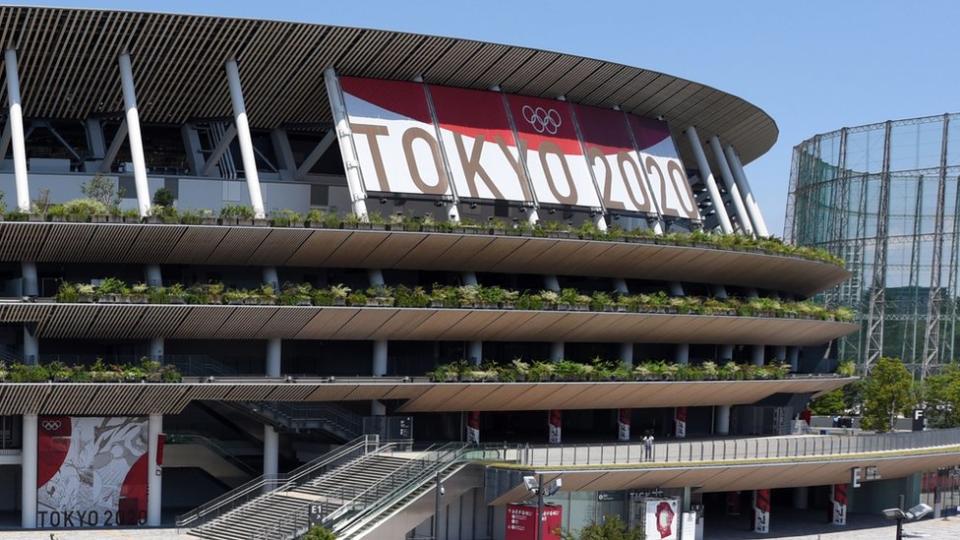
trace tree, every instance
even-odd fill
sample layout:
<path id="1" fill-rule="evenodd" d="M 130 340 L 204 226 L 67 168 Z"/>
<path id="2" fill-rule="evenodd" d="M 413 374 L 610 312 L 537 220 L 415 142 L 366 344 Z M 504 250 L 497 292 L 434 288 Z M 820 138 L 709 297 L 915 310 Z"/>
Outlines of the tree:
<path id="1" fill-rule="evenodd" d="M 901 413 L 908 414 L 917 401 L 913 390 L 913 378 L 911 374 L 899 359 L 882 357 L 873 366 L 863 385 L 863 411 L 861 421 L 861 428 L 883 432 L 887 432 L 893 429 L 896 416 Z"/>
<path id="2" fill-rule="evenodd" d="M 160 188 L 154 193 L 152 203 L 157 206 L 170 207 L 174 204 L 174 196 L 171 190 L 164 187 Z"/>
<path id="3" fill-rule="evenodd" d="M 618 515 L 609 515 L 604 517 L 602 523 L 598 523 L 594 522 L 580 530 L 577 536 L 569 532 L 563 532 L 562 536 L 564 540 L 642 540 L 643 537 L 639 529 L 629 530 L 627 526 Z"/>
<path id="4" fill-rule="evenodd" d="M 324 527 L 318 525 L 313 527 L 301 538 L 304 540 L 336 540 L 337 536 L 335 533 Z"/>
<path id="5" fill-rule="evenodd" d="M 120 205 L 122 195 L 116 188 L 113 181 L 98 174 L 89 181 L 81 184 L 81 191 L 85 197 L 95 200 L 103 204 L 107 208 L 114 208 Z"/>
<path id="6" fill-rule="evenodd" d="M 844 414 L 848 408 L 843 389 L 840 388 L 835 390 L 828 392 L 813 400 L 810 404 L 810 409 L 814 415 L 823 416 L 831 416 Z"/>
<path id="7" fill-rule="evenodd" d="M 923 393 L 925 404 L 925 417 L 930 427 L 939 428 L 950 428 L 960 426 L 960 370 L 955 366 L 951 365 L 938 374 L 927 377 L 924 384 Z"/>

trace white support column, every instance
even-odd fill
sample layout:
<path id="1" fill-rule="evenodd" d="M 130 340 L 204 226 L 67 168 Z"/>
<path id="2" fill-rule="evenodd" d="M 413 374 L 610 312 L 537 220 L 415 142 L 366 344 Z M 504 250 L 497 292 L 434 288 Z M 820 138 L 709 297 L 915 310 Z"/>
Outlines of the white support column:
<path id="1" fill-rule="evenodd" d="M 352 138 L 352 134 L 335 69 L 331 67 L 324 70 L 324 79 L 331 106 L 331 112 L 334 121 L 335 131 L 343 159 L 348 188 L 351 199 L 352 210 L 356 216 L 363 220 L 367 219 L 368 213 L 366 202 L 366 195 L 360 173 L 360 165 Z"/>
<path id="2" fill-rule="evenodd" d="M 675 352 L 675 357 L 674 359 L 675 363 L 685 365 L 689 363 L 689 344 L 685 343 L 681 343 L 676 345 Z"/>
<path id="3" fill-rule="evenodd" d="M 127 130 L 127 137 L 129 141 L 131 158 L 134 169 L 134 176 L 139 215 L 144 218 L 150 214 L 151 202 L 148 184 L 140 124 L 130 54 L 125 52 L 119 56 L 119 64 Z"/>
<path id="4" fill-rule="evenodd" d="M 266 361 L 265 371 L 268 377 L 281 377 L 282 353 L 282 339 L 278 338 L 271 338 L 267 340 Z"/>
<path id="5" fill-rule="evenodd" d="M 733 359 L 734 345 L 730 344 L 721 344 L 719 350 L 719 359 L 722 361 L 728 361 Z"/>
<path id="6" fill-rule="evenodd" d="M 560 287 L 559 282 L 556 275 L 544 275 L 544 288 L 549 291 L 560 292 Z"/>
<path id="7" fill-rule="evenodd" d="M 279 293 L 280 286 L 277 268 L 272 266 L 268 267 L 263 267 L 262 272 L 262 280 L 263 284 L 271 285 Z"/>
<path id="8" fill-rule="evenodd" d="M 787 346 L 779 345 L 774 348 L 775 359 L 782 363 L 786 361 L 787 357 Z"/>
<path id="9" fill-rule="evenodd" d="M 214 171 L 217 167 L 224 155 L 229 149 L 233 141 L 237 135 L 237 130 L 236 125 L 229 125 L 225 130 L 210 153 L 206 158 L 200 170 L 200 176 L 213 176 Z"/>
<path id="10" fill-rule="evenodd" d="M 263 447 L 263 476 L 277 475 L 279 466 L 279 434 L 272 425 L 264 424 Z"/>
<path id="11" fill-rule="evenodd" d="M 632 366 L 634 359 L 634 342 L 626 342 L 620 344 L 620 362 Z M 614 278 L 613 283 L 615 292 L 622 294 L 629 294 L 629 289 L 625 279 L 621 278 Z"/>
<path id="12" fill-rule="evenodd" d="M 555 362 L 563 360 L 565 355 L 565 349 L 564 342 L 560 341 L 552 342 L 550 348 L 550 360 Z"/>
<path id="13" fill-rule="evenodd" d="M 118 127 L 100 163 L 98 170 L 102 173 L 111 173 L 113 163 L 123 143 L 127 138 L 128 131 L 126 119 L 123 119 Z"/>
<path id="14" fill-rule="evenodd" d="M 17 54 L 15 49 L 6 49 L 4 56 L 8 98 L 9 105 L 8 120 L 10 124 L 10 133 L 13 150 L 14 171 L 17 203 L 17 209 L 21 212 L 29 212 L 31 204 L 29 188 L 22 107 L 17 62 Z"/>
<path id="15" fill-rule="evenodd" d="M 165 352 L 165 341 L 163 337 L 156 337 L 151 339 L 150 344 L 150 358 L 154 360 L 160 360 L 164 358 Z"/>
<path id="16" fill-rule="evenodd" d="M 735 151 L 731 145 L 727 145 L 725 149 L 725 153 L 735 179 L 742 195 L 756 233 L 759 237 L 768 237 L 769 233 L 759 205 L 751 189 L 741 162 Z"/>
<path id="17" fill-rule="evenodd" d="M 374 376 L 383 376 L 387 374 L 388 368 L 388 341 L 384 340 L 378 340 L 373 342 L 373 351 L 372 374 Z"/>
<path id="18" fill-rule="evenodd" d="M 670 290 L 670 295 L 672 296 L 679 297 L 686 296 L 681 282 L 672 282 L 669 284 Z"/>
<path id="19" fill-rule="evenodd" d="M 790 364 L 792 372 L 797 372 L 799 368 L 799 358 L 800 346 L 791 346 L 788 351 L 788 360 Z"/>
<path id="20" fill-rule="evenodd" d="M 368 275 L 370 286 L 376 287 L 385 285 L 383 274 L 381 269 L 368 269 Z"/>
<path id="21" fill-rule="evenodd" d="M 34 413 L 24 413 L 22 417 L 22 426 L 21 435 L 22 441 L 21 460 L 21 528 L 28 529 L 36 528 L 37 510 L 37 479 L 38 457 L 38 416 Z"/>
<path id="22" fill-rule="evenodd" d="M 26 365 L 35 365 L 38 363 L 39 347 L 38 338 L 36 334 L 36 329 L 33 323 L 25 323 L 23 327 L 23 360 Z"/>
<path id="23" fill-rule="evenodd" d="M 714 433 L 717 435 L 729 435 L 731 405 L 719 405 L 715 407 L 715 414 L 714 421 L 715 419 Z"/>
<path id="24" fill-rule="evenodd" d="M 145 279 L 148 286 L 159 287 L 163 285 L 161 265 L 157 264 L 149 264 L 145 266 Z"/>
<path id="25" fill-rule="evenodd" d="M 732 233 L 733 229 L 730 221 L 721 195 L 703 149 L 696 130 L 694 126 L 690 126 L 686 130 L 687 135 L 696 160 L 700 175 L 707 187 L 711 201 L 723 233 L 728 234 Z"/>
<path id="26" fill-rule="evenodd" d="M 255 156 L 242 90 L 238 66 L 235 59 L 229 59 L 225 65 L 238 140 L 250 199 L 256 218 L 263 219 L 266 215 L 256 164 Z"/>
<path id="27" fill-rule="evenodd" d="M 475 340 L 469 342 L 468 346 L 467 359 L 468 362 L 474 365 L 480 365 L 483 360 L 483 341 Z M 478 285 L 478 280 L 475 272 L 464 272 L 462 275 L 464 285 L 470 286 L 474 286 Z"/>
<path id="28" fill-rule="evenodd" d="M 21 261 L 22 283 L 22 294 L 25 296 L 29 296 L 34 297 L 39 295 L 39 283 L 36 263 L 31 261 Z"/>
<path id="29" fill-rule="evenodd" d="M 735 180 L 725 157 L 722 146 L 718 137 L 714 135 L 709 142 L 714 155 L 715 162 L 720 170 L 720 174 L 732 201 L 737 217 L 741 229 L 745 234 L 752 235 L 754 231 L 751 220 L 737 184 Z"/>
<path id="30" fill-rule="evenodd" d="M 752 354 L 752 361 L 753 365 L 758 366 L 763 366 L 765 362 L 765 345 L 754 345 L 751 352 Z"/>
<path id="31" fill-rule="evenodd" d="M 163 417 L 159 414 L 150 414 L 148 418 L 148 478 L 147 525 L 153 527 L 161 526 L 162 504 L 162 464 L 158 462 L 159 454 L 159 438 L 162 432 Z"/>

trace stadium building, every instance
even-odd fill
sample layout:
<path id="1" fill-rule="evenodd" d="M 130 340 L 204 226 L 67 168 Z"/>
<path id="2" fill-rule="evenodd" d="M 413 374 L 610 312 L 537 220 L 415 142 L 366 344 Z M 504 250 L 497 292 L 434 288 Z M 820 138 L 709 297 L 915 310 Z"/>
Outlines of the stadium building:
<path id="1" fill-rule="evenodd" d="M 773 145 L 778 129 L 768 114 L 736 96 L 667 74 L 566 54 L 461 39 L 287 22 L 115 11 L 0 6 L 4 67 L 0 184 L 8 207 L 0 226 L 0 355 L 0 519 L 9 528 L 177 526 L 184 534 L 213 539 L 293 538 L 319 523 L 347 538 L 554 539 L 557 526 L 574 530 L 614 513 L 655 539 L 697 538 L 726 523 L 766 533 L 789 514 L 843 526 L 849 513 L 871 513 L 920 496 L 919 473 L 957 465 L 960 433 L 945 431 L 882 435 L 809 433 L 803 412 L 809 398 L 852 382 L 852 377 L 813 371 L 825 345 L 857 329 L 844 314 L 805 301 L 850 277 L 833 257 L 772 241 L 742 168 Z"/>

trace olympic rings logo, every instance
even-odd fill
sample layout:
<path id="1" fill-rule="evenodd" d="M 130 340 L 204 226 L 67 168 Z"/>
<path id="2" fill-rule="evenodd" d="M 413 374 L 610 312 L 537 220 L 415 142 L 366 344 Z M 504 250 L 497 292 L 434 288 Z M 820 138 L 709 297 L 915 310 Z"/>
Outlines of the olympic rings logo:
<path id="1" fill-rule="evenodd" d="M 528 105 L 524 105 L 521 110 L 523 117 L 537 133 L 546 133 L 551 135 L 555 135 L 562 123 L 562 119 L 560 113 L 556 110 L 552 108 L 547 110 L 541 107 L 532 107 Z"/>
<path id="2" fill-rule="evenodd" d="M 61 421 L 57 420 L 46 420 L 41 423 L 41 425 L 45 431 L 55 431 L 59 430 L 62 426 Z"/>

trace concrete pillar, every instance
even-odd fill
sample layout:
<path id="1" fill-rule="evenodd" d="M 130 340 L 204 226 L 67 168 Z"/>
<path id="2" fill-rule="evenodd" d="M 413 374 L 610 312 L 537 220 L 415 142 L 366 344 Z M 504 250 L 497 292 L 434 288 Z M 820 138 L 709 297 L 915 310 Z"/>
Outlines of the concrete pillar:
<path id="1" fill-rule="evenodd" d="M 700 175 L 707 187 L 709 195 L 719 223 L 723 233 L 728 234 L 732 233 L 733 229 L 726 210 L 725 205 L 701 144 L 699 137 L 694 126 L 687 127 L 686 133 L 696 160 Z"/>
<path id="2" fill-rule="evenodd" d="M 546 290 L 558 292 L 561 290 L 558 280 L 556 275 L 544 275 L 544 287 Z"/>
<path id="3" fill-rule="evenodd" d="M 6 49 L 4 54 L 5 70 L 9 108 L 8 113 L 8 120 L 10 127 L 11 144 L 13 148 L 14 171 L 17 206 L 19 212 L 30 212 L 31 202 L 29 189 L 22 107 L 17 62 L 17 52 L 13 49 Z M 33 520 L 35 524 L 35 515 Z"/>
<path id="4" fill-rule="evenodd" d="M 808 509 L 808 504 L 809 494 L 808 487 L 804 486 L 792 488 L 793 508 L 797 510 L 804 510 Z"/>
<path id="5" fill-rule="evenodd" d="M 715 134 L 710 140 L 710 145 L 714 154 L 715 162 L 720 170 L 721 176 L 732 201 L 742 232 L 752 235 L 754 231 L 749 215 L 739 189 L 728 164 L 718 137 Z"/>
<path id="6" fill-rule="evenodd" d="M 371 403 L 371 416 L 386 416 L 386 407 L 384 403 L 378 400 L 373 400 Z"/>
<path id="7" fill-rule="evenodd" d="M 161 266 L 157 264 L 149 264 L 145 266 L 145 278 L 147 286 L 155 287 L 159 287 L 163 285 Z"/>
<path id="8" fill-rule="evenodd" d="M 719 361 L 724 362 L 729 361 L 733 359 L 734 351 L 734 345 L 730 344 L 721 344 L 719 347 Z"/>
<path id="9" fill-rule="evenodd" d="M 725 152 L 727 157 L 727 161 L 731 168 L 735 179 L 742 195 L 755 230 L 756 234 L 762 237 L 769 237 L 770 235 L 758 203 L 752 192 L 739 157 L 731 145 L 726 145 Z"/>
<path id="10" fill-rule="evenodd" d="M 331 113 L 335 126 L 335 130 L 343 162 L 353 165 L 344 168 L 351 201 L 351 208 L 355 216 L 363 220 L 367 220 L 368 214 L 366 203 L 366 195 L 359 169 L 356 149 L 353 143 L 352 132 L 342 95 L 338 79 L 334 67 L 329 67 L 324 72 L 324 81 L 331 104 Z"/>
<path id="11" fill-rule="evenodd" d="M 165 341 L 163 337 L 155 337 L 151 339 L 149 352 L 150 358 L 154 360 L 161 361 L 165 354 Z"/>
<path id="12" fill-rule="evenodd" d="M 689 364 L 689 344 L 683 343 L 681 344 L 676 344 L 674 362 L 678 364 Z"/>
<path id="13" fill-rule="evenodd" d="M 276 267 L 271 266 L 269 267 L 264 267 L 262 270 L 262 280 L 263 284 L 271 285 L 275 291 L 279 292 L 280 284 L 278 274 Z"/>
<path id="14" fill-rule="evenodd" d="M 22 294 L 25 296 L 29 296 L 34 297 L 39 295 L 39 281 L 36 263 L 31 261 L 21 261 L 22 283 Z"/>
<path id="15" fill-rule="evenodd" d="M 388 352 L 388 341 L 384 340 L 378 340 L 373 342 L 372 376 L 383 376 L 387 374 Z M 379 269 L 369 269 L 368 275 L 371 286 L 383 286 L 385 283 L 382 271 Z M 384 416 L 386 413 L 386 407 L 381 401 L 373 400 L 371 406 L 371 415 L 376 416 Z"/>
<path id="16" fill-rule="evenodd" d="M 787 347 L 782 345 L 778 345 L 780 346 L 775 346 L 774 351 L 775 359 L 779 362 L 785 362 L 787 357 Z"/>
<path id="17" fill-rule="evenodd" d="M 467 360 L 474 365 L 480 365 L 483 360 L 483 345 L 482 341 L 471 341 L 468 345 L 468 349 Z M 471 286 L 478 286 L 478 281 L 477 276 L 475 272 L 464 272 L 462 275 L 464 285 Z"/>
<path id="18" fill-rule="evenodd" d="M 628 294 L 629 290 L 625 279 L 621 278 L 613 278 L 613 286 L 616 293 L 623 294 Z"/>
<path id="19" fill-rule="evenodd" d="M 265 369 L 267 377 L 280 377 L 282 368 L 282 338 L 271 338 L 267 340 L 266 357 L 266 364 Z"/>
<path id="20" fill-rule="evenodd" d="M 147 178 L 147 174 L 139 120 L 139 115 L 134 83 L 130 54 L 125 52 L 119 56 L 119 67 L 121 78 L 122 89 L 131 158 L 133 164 L 135 185 L 139 213 L 141 217 L 149 216 L 151 205 L 151 200 Z"/>
<path id="21" fill-rule="evenodd" d="M 685 294 L 682 283 L 680 282 L 672 282 L 669 284 L 670 290 L 670 296 L 684 296 Z"/>
<path id="22" fill-rule="evenodd" d="M 381 269 L 368 269 L 368 275 L 370 286 L 376 287 L 385 285 L 383 274 Z"/>
<path id="23" fill-rule="evenodd" d="M 39 347 L 38 338 L 36 334 L 36 328 L 35 323 L 25 323 L 23 329 L 23 359 L 25 364 L 30 365 L 35 365 L 38 363 Z"/>
<path id="24" fill-rule="evenodd" d="M 752 363 L 756 366 L 763 366 L 765 363 L 765 345 L 754 345 L 751 350 L 752 356 Z"/>
<path id="25" fill-rule="evenodd" d="M 159 441 L 162 429 L 163 416 L 159 414 L 150 414 L 148 418 L 148 475 L 147 525 L 153 527 L 161 526 L 162 502 L 162 464 L 159 460 Z"/>
<path id="26" fill-rule="evenodd" d="M 21 527 L 25 529 L 37 528 L 37 486 L 38 448 L 38 416 L 34 413 L 24 413 L 22 417 L 22 439 L 21 488 Z"/>
<path id="27" fill-rule="evenodd" d="M 633 366 L 634 362 L 634 343 L 620 343 L 620 362 L 629 366 Z"/>
<path id="28" fill-rule="evenodd" d="M 788 349 L 788 360 L 791 366 L 791 371 L 796 373 L 799 369 L 799 354 L 800 350 L 799 346 L 793 346 Z"/>
<path id="29" fill-rule="evenodd" d="M 725 286 L 721 284 L 713 285 L 713 293 L 716 298 L 723 299 L 727 299 L 728 295 Z"/>
<path id="30" fill-rule="evenodd" d="M 717 405 L 714 409 L 715 414 L 714 419 L 714 433 L 717 435 L 728 435 L 730 430 L 730 421 L 731 405 Z"/>
<path id="31" fill-rule="evenodd" d="M 272 425 L 264 424 L 263 449 L 263 476 L 278 475 L 279 459 L 279 434 Z"/>
<path id="32" fill-rule="evenodd" d="M 552 342 L 550 350 L 550 360 L 555 362 L 563 360 L 565 355 L 564 348 L 564 342 Z"/>
<path id="33" fill-rule="evenodd" d="M 270 135 L 273 145 L 276 150 L 277 164 L 281 179 L 289 181 L 295 180 L 297 175 L 297 169 L 291 146 L 285 129 L 279 128 L 271 131 Z"/>
<path id="34" fill-rule="evenodd" d="M 250 199 L 256 218 L 265 219 L 265 209 L 256 164 L 256 160 L 242 90 L 238 66 L 235 59 L 229 59 L 225 65 L 238 140 Z"/>

